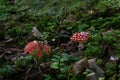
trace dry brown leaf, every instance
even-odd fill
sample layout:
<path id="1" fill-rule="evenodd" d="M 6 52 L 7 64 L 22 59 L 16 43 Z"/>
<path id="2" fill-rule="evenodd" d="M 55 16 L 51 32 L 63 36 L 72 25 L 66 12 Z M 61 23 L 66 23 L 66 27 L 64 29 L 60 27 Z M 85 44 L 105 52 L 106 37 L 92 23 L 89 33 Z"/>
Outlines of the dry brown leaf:
<path id="1" fill-rule="evenodd" d="M 99 77 L 104 76 L 104 71 L 98 66 L 97 66 L 95 57 L 94 59 L 89 59 L 88 62 L 88 67 L 96 72 L 96 73 Z"/>
<path id="2" fill-rule="evenodd" d="M 38 38 L 42 36 L 41 32 L 35 27 L 34 26 L 32 31 L 34 36 Z"/>
<path id="3" fill-rule="evenodd" d="M 73 65 L 73 73 L 76 74 L 82 73 L 85 67 L 86 67 L 88 63 L 87 59 L 88 60 L 86 57 L 82 59 L 77 62 Z"/>

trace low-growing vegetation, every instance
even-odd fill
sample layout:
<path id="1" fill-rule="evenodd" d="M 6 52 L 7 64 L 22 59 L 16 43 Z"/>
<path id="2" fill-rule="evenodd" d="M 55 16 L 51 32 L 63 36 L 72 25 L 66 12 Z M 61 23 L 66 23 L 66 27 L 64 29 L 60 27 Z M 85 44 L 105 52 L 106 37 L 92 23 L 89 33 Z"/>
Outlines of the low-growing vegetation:
<path id="1" fill-rule="evenodd" d="M 120 0 L 0 0 L 0 80 L 32 80 L 36 79 L 37 80 L 120 80 Z M 25 46 L 31 41 L 36 42 L 28 46 L 26 51 Z M 75 33 L 79 33 L 73 37 L 72 37 Z M 37 41 L 37 46 L 36 44 Z M 38 55 L 40 56 L 35 56 Z"/>

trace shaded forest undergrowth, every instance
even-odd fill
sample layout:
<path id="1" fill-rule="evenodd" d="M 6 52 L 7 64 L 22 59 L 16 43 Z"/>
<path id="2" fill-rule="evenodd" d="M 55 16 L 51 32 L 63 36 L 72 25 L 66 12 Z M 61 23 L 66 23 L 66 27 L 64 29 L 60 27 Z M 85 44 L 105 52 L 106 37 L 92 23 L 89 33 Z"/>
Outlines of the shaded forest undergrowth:
<path id="1" fill-rule="evenodd" d="M 120 72 L 120 0 L 113 1 L 115 0 L 87 0 L 83 1 L 73 0 L 75 1 L 67 0 L 39 0 L 11 0 L 13 1 L 0 0 L 0 57 L 0 79 L 3 80 L 35 80 L 33 79 L 40 80 L 96 80 L 119 80 Z M 49 44 L 51 47 L 50 55 L 46 55 L 43 51 L 43 57 L 36 57 L 35 54 L 31 55 L 25 53 L 24 48 L 26 44 L 34 40 Z M 82 50 L 79 42 L 72 41 L 71 39 L 72 35 L 77 32 L 85 32 L 89 33 L 89 37 L 87 41 L 82 44 Z"/>

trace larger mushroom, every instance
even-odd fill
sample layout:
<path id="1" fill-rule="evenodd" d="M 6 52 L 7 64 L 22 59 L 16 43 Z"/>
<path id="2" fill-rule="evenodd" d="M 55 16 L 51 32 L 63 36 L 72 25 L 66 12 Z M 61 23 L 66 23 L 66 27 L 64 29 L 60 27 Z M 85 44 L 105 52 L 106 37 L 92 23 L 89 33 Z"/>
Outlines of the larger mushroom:
<path id="1" fill-rule="evenodd" d="M 46 43 L 42 43 L 38 41 L 32 41 L 30 42 L 25 46 L 24 51 L 25 53 L 30 54 L 36 53 L 35 56 L 37 57 L 41 57 L 43 55 L 43 51 L 44 52 L 48 54 L 50 54 L 50 46 Z"/>
<path id="2" fill-rule="evenodd" d="M 84 48 L 84 43 L 87 42 L 89 35 L 89 33 L 87 32 L 77 32 L 73 34 L 71 38 L 72 41 L 79 42 L 79 47 L 78 45 L 79 49 L 80 50 Z"/>

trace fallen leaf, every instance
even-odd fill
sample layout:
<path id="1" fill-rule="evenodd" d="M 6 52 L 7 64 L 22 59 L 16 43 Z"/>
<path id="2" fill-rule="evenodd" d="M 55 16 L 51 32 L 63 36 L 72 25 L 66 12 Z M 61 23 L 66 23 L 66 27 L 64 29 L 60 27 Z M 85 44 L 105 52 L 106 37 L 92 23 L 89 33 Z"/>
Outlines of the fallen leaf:
<path id="1" fill-rule="evenodd" d="M 87 65 L 88 63 L 87 58 L 86 57 L 82 59 L 77 62 L 73 65 L 73 72 L 74 74 L 78 74 L 82 72 Z"/>
<path id="2" fill-rule="evenodd" d="M 34 36 L 38 38 L 42 36 L 41 32 L 35 27 L 34 26 L 32 31 Z"/>
<path id="3" fill-rule="evenodd" d="M 88 67 L 96 72 L 96 73 L 99 77 L 104 76 L 104 71 L 98 66 L 97 66 L 95 57 L 94 59 L 89 59 L 88 62 Z"/>

